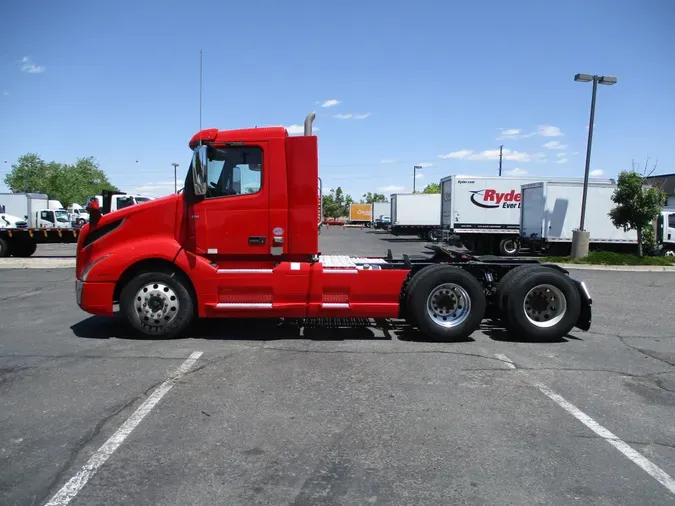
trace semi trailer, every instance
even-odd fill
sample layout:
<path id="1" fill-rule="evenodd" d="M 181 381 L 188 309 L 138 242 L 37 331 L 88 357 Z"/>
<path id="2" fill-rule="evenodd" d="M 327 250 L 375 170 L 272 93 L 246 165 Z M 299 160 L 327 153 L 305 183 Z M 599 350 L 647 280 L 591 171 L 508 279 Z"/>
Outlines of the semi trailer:
<path id="1" fill-rule="evenodd" d="M 6 219 L 0 219 L 0 257 L 6 257 L 11 255 L 17 257 L 29 257 L 35 252 L 39 243 L 76 243 L 79 230 L 73 227 L 68 211 L 61 208 L 58 201 L 50 200 L 46 194 L 34 193 L 1 193 L 0 198 L 0 211 Z M 21 222 L 6 217 L 8 216 L 22 218 Z"/>
<path id="2" fill-rule="evenodd" d="M 461 242 L 467 249 L 480 254 L 494 254 L 509 257 L 517 256 L 521 250 L 520 236 L 521 194 L 521 184 L 551 180 L 564 180 L 559 178 L 524 177 L 470 176 L 452 175 L 441 179 L 442 210 L 441 215 L 443 241 Z M 614 181 L 594 178 L 593 180 L 610 183 Z M 583 181 L 583 179 L 563 179 L 567 181 Z"/>
<path id="3" fill-rule="evenodd" d="M 183 335 L 194 318 L 282 318 L 303 321 L 312 318 L 402 318 L 435 341 L 450 341 L 470 336 L 486 317 L 499 318 L 510 333 L 535 339 L 559 339 L 573 328 L 590 329 L 592 301 L 586 285 L 558 266 L 531 261 L 503 261 L 456 253 L 440 245 L 430 245 L 426 256 L 399 256 L 365 257 L 321 254 L 316 226 L 318 161 L 318 139 L 312 132 L 313 112 L 305 120 L 304 136 L 290 136 L 284 127 L 251 128 L 236 130 L 204 129 L 195 134 L 189 142 L 192 157 L 183 192 L 105 214 L 95 201 L 87 205 L 91 221 L 83 227 L 77 246 L 75 294 L 78 305 L 90 314 L 112 316 L 115 303 L 130 326 L 141 336 L 167 338 Z M 233 184 L 237 178 L 249 181 L 256 190 L 244 193 Z"/>
<path id="4" fill-rule="evenodd" d="M 418 194 L 391 194 L 391 221 L 389 232 L 393 235 L 414 235 L 432 241 L 437 241 L 441 239 L 441 194 Z"/>

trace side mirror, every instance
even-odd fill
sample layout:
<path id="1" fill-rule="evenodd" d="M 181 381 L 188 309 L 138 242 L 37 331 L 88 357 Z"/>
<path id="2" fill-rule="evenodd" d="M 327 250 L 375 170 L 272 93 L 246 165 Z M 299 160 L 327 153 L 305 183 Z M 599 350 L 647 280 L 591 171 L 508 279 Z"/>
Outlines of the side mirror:
<path id="1" fill-rule="evenodd" d="M 192 164 L 192 175 L 194 190 L 194 194 L 201 196 L 206 195 L 207 187 L 206 183 L 207 179 L 207 166 L 208 162 L 207 155 L 207 146 L 201 145 L 195 149 Z"/>
<path id="2" fill-rule="evenodd" d="M 93 197 L 88 200 L 86 204 L 86 209 L 90 216 L 89 223 L 92 228 L 96 226 L 102 215 L 100 208 L 99 202 L 97 198 Z"/>
<path id="3" fill-rule="evenodd" d="M 249 168 L 250 171 L 256 172 L 260 172 L 262 169 L 261 164 L 249 164 L 248 168 Z"/>

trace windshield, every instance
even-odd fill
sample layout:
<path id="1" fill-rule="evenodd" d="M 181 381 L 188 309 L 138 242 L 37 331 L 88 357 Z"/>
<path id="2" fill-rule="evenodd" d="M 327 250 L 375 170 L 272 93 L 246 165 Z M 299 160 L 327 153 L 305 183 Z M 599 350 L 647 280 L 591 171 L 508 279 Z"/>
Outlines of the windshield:
<path id="1" fill-rule="evenodd" d="M 56 210 L 55 213 L 56 220 L 60 222 L 69 222 L 69 216 L 67 211 L 63 210 Z"/>
<path id="2" fill-rule="evenodd" d="M 153 199 L 149 198 L 150 197 L 135 197 L 136 204 L 137 203 L 142 203 L 147 202 Z"/>

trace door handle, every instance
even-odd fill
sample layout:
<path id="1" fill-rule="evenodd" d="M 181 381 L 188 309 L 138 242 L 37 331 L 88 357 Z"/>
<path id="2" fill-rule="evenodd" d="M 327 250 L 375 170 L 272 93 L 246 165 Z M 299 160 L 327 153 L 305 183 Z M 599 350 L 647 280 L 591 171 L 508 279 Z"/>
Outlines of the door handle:
<path id="1" fill-rule="evenodd" d="M 266 240 L 267 239 L 263 236 L 249 236 L 248 241 L 249 245 L 264 245 Z"/>

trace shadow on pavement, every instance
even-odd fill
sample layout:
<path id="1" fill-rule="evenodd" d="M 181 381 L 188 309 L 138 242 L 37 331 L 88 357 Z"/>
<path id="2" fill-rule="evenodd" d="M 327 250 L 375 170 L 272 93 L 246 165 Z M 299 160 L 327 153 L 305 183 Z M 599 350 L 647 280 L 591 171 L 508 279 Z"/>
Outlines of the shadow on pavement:
<path id="1" fill-rule="evenodd" d="M 423 334 L 402 321 L 376 320 L 361 318 L 344 318 L 299 320 L 265 319 L 214 319 L 198 319 L 187 331 L 183 338 L 268 341 L 286 339 L 307 339 L 321 341 L 366 340 L 391 340 L 395 337 L 407 341 L 427 341 Z M 71 326 L 71 330 L 78 337 L 90 339 L 135 339 L 133 332 L 119 313 L 112 317 L 92 316 Z"/>
<path id="2" fill-rule="evenodd" d="M 580 338 L 569 334 L 563 337 L 554 339 L 547 339 L 533 340 L 510 334 L 502 327 L 491 324 L 481 325 L 480 329 L 483 334 L 494 341 L 502 342 L 525 343 L 534 344 L 538 343 L 542 344 L 561 343 L 566 343 L 571 340 L 578 341 L 584 341 Z"/>

